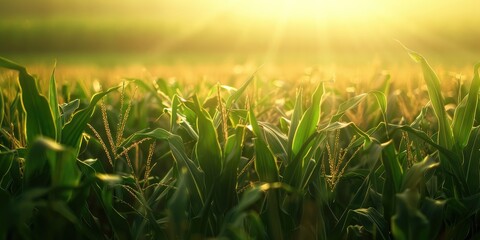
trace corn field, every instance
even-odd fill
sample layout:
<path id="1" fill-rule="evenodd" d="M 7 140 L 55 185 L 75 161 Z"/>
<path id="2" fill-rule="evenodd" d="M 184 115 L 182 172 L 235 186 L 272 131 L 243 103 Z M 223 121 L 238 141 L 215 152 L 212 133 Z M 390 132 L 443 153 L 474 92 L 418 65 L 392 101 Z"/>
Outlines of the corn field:
<path id="1" fill-rule="evenodd" d="M 457 82 L 453 91 L 445 91 L 433 69 L 421 54 L 405 49 L 423 74 L 422 85 L 427 86 L 415 97 L 406 93 L 409 89 L 398 89 L 388 74 L 380 75 L 377 86 L 362 93 L 348 93 L 328 79 L 318 79 L 307 73 L 305 83 L 289 83 L 280 87 L 254 73 L 238 87 L 215 83 L 197 83 L 189 86 L 159 78 L 152 82 L 139 79 L 126 79 L 119 84 L 98 89 L 80 82 L 57 85 L 54 69 L 49 80 L 40 81 L 19 64 L 0 57 L 0 66 L 6 70 L 0 77 L 0 239 L 319 239 L 474 239 L 480 237 L 480 139 L 478 94 L 480 89 L 479 64 L 474 66 L 471 80 Z"/>

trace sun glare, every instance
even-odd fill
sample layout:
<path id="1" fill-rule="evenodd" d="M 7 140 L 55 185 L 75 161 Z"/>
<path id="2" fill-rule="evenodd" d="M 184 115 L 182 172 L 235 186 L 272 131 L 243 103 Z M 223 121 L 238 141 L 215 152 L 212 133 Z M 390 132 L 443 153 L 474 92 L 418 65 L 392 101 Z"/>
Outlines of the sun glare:
<path id="1" fill-rule="evenodd" d="M 183 36 L 192 36 L 206 29 L 215 30 L 203 32 L 213 37 L 224 38 L 226 42 L 237 43 L 245 48 L 260 48 L 264 45 L 270 55 L 285 49 L 296 52 L 319 52 L 324 56 L 329 52 L 341 52 L 362 51 L 370 53 L 374 50 L 387 52 L 398 46 L 395 39 L 407 42 L 411 41 L 433 49 L 437 46 L 448 47 L 457 50 L 463 47 L 458 43 L 466 39 L 455 39 L 459 30 L 457 23 L 462 22 L 472 24 L 472 20 L 467 17 L 473 9 L 446 1 L 433 4 L 433 0 L 418 1 L 408 0 L 403 1 L 349 0 L 234 0 L 227 1 L 215 0 L 209 0 L 201 4 L 193 1 L 185 1 L 191 10 L 205 14 L 201 25 L 195 25 L 197 30 L 189 29 L 184 30 L 190 33 Z M 445 37 L 453 38 L 446 42 Z M 470 5 L 474 4 L 468 0 Z"/>
<path id="2" fill-rule="evenodd" d="M 231 59 L 262 58 L 278 59 L 282 55 L 290 59 L 296 54 L 302 59 L 306 56 L 311 56 L 334 60 L 342 55 L 349 59 L 365 56 L 369 58 L 378 53 L 380 59 L 394 51 L 402 51 L 395 40 L 399 40 L 410 47 L 435 52 L 442 51 L 460 53 L 475 56 L 471 49 L 478 49 L 479 21 L 477 17 L 478 3 L 473 0 L 465 0 L 459 3 L 453 1 L 417 0 L 250 0 L 180 0 L 170 1 L 148 0 L 105 0 L 100 2 L 91 0 L 74 0 L 67 2 L 59 0 L 42 0 L 29 5 L 20 0 L 7 2 L 5 7 L 0 9 L 1 20 L 0 30 L 9 42 L 0 50 L 34 52 L 56 50 L 62 52 L 118 52 L 119 50 L 149 55 L 170 54 L 177 56 L 181 53 L 216 55 Z"/>
<path id="3" fill-rule="evenodd" d="M 278 58 L 278 54 L 285 50 L 297 52 L 315 52 L 315 54 L 328 57 L 329 52 L 341 51 L 345 49 L 360 48 L 364 49 L 377 44 L 377 41 L 382 41 L 387 38 L 391 39 L 392 28 L 401 25 L 396 17 L 403 14 L 393 3 L 370 0 L 365 1 L 345 0 L 334 1 L 330 0 L 319 1 L 313 0 L 285 0 L 281 1 L 269 0 L 237 0 L 227 1 L 211 0 L 209 6 L 217 9 L 216 15 L 228 17 L 221 17 L 221 21 L 211 21 L 205 25 L 206 28 L 216 26 L 222 29 L 242 29 L 248 36 L 257 38 L 264 43 L 266 51 L 266 59 Z M 258 45 L 258 42 L 249 45 Z M 376 36 L 375 40 L 372 36 Z"/>
<path id="4" fill-rule="evenodd" d="M 236 10 L 243 16 L 251 18 L 269 18 L 271 19 L 287 17 L 293 20 L 309 20 L 313 18 L 325 20 L 331 20 L 349 18 L 374 18 L 382 7 L 386 5 L 376 1 L 366 1 L 344 0 L 338 1 L 292 0 L 285 0 L 281 1 L 269 0 L 260 0 L 258 1 L 248 0 L 246 1 L 236 1 Z"/>

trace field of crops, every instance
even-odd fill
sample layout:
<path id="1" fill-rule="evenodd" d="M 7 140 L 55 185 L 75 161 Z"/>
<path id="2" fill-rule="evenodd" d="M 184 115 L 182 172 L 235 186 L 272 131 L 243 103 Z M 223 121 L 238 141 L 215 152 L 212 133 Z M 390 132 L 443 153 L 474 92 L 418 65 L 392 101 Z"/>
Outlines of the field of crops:
<path id="1" fill-rule="evenodd" d="M 380 71 L 368 81 L 340 82 L 315 69 L 306 69 L 298 78 L 279 80 L 258 67 L 247 74 L 227 75 L 222 79 L 200 79 L 193 84 L 159 76 L 153 80 L 130 78 L 120 81 L 56 81 L 54 68 L 49 79 L 40 78 L 19 64 L 0 57 L 0 125 L 0 239 L 250 239 L 472 239 L 480 237 L 480 137 L 478 94 L 480 86 L 479 64 L 470 67 L 466 76 L 459 74 L 437 74 L 420 54 L 406 49 L 413 61 L 408 73 L 397 77 Z"/>

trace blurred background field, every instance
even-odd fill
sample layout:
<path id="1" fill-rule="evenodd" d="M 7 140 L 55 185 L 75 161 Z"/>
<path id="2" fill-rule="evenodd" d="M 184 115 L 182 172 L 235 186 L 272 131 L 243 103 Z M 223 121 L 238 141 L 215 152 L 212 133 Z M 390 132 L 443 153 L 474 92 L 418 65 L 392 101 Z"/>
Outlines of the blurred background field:
<path id="1" fill-rule="evenodd" d="M 353 76 L 364 69 L 371 71 L 389 70 L 393 74 L 408 71 L 411 66 L 410 60 L 396 40 L 424 54 L 436 68 L 445 68 L 449 71 L 462 72 L 465 66 L 472 66 L 479 58 L 480 20 L 476 15 L 480 4 L 469 0 L 460 2 L 446 1 L 347 1 L 274 1 L 270 0 L 222 1 L 217 0 L 195 1 L 157 1 L 153 0 L 131 1 L 49 0 L 35 1 L 20 0 L 3 2 L 0 11 L 0 55 L 24 64 L 32 70 L 45 68 L 48 73 L 57 59 L 59 78 L 72 76 L 97 78 L 107 74 L 111 78 L 124 75 L 142 77 L 146 74 L 182 77 L 186 79 L 207 75 L 218 77 L 254 69 L 261 65 L 269 72 L 284 76 L 288 72 L 299 75 L 305 67 L 319 67 L 328 74 L 346 70 Z"/>

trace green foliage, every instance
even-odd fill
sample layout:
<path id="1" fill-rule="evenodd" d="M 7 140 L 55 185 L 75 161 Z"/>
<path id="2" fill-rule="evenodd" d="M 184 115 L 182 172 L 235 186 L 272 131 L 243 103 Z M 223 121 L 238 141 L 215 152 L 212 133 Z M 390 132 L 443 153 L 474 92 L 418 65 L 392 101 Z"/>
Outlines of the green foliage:
<path id="1" fill-rule="evenodd" d="M 407 189 L 405 192 L 397 194 L 398 201 L 396 214 L 392 218 L 392 232 L 395 239 L 428 239 L 428 234 L 430 226 L 428 220 L 422 213 L 418 208 L 418 202 L 420 198 L 419 193 Z"/>
<path id="2" fill-rule="evenodd" d="M 411 58 L 420 63 L 423 71 L 424 79 L 427 85 L 428 92 L 430 100 L 434 110 L 436 116 L 438 120 L 438 143 L 442 146 L 448 149 L 452 149 L 454 145 L 454 140 L 452 131 L 445 107 L 445 101 L 441 89 L 439 78 L 428 63 L 423 56 L 405 47 Z"/>
<path id="3" fill-rule="evenodd" d="M 33 143 L 38 137 L 44 136 L 52 139 L 56 139 L 56 130 L 53 119 L 51 110 L 47 99 L 39 93 L 35 79 L 30 75 L 27 72 L 25 68 L 4 58 L 0 58 L 0 66 L 9 69 L 18 71 L 20 85 L 22 93 L 22 98 L 21 98 L 26 117 L 26 124 L 25 133 L 28 146 Z"/>
<path id="4" fill-rule="evenodd" d="M 395 85 L 386 74 L 380 87 L 355 95 L 344 95 L 336 83 L 318 82 L 315 88 L 300 87 L 294 92 L 276 87 L 259 77 L 251 76 L 238 89 L 231 86 L 216 84 L 188 87 L 159 78 L 152 83 L 137 79 L 130 79 L 122 85 L 89 95 L 88 87 L 70 89 L 70 93 L 57 94 L 58 83 L 53 72 L 48 83 L 48 96 L 42 95 L 37 81 L 21 66 L 5 59 L 0 59 L 0 66 L 18 72 L 18 88 L 12 89 L 0 82 L 0 239 L 62 238 L 89 239 L 199 239 L 208 238 L 231 239 L 359 239 L 463 239 L 479 237 L 480 196 L 479 127 L 477 118 L 480 64 L 475 65 L 473 79 L 465 94 L 447 95 L 441 87 L 439 78 L 422 55 L 407 49 L 408 54 L 421 64 L 430 104 L 418 107 L 411 124 L 402 116 L 402 108 L 390 91 Z M 270 97 L 276 94 L 286 103 L 279 107 Z M 458 105 L 453 111 L 445 110 L 446 103 Z M 102 100 L 101 111 L 95 111 L 97 103 Z M 113 134 L 110 126 L 118 126 Z M 120 97 L 115 91 L 121 88 Z"/>
<path id="5" fill-rule="evenodd" d="M 468 95 L 464 98 L 456 108 L 452 123 L 452 127 L 455 141 L 462 149 L 466 146 L 470 136 L 475 118 L 475 112 L 477 108 L 478 97 L 478 93 L 480 88 L 480 81 L 479 72 L 480 64 L 476 64 L 474 68 L 474 77 L 472 81 Z"/>

